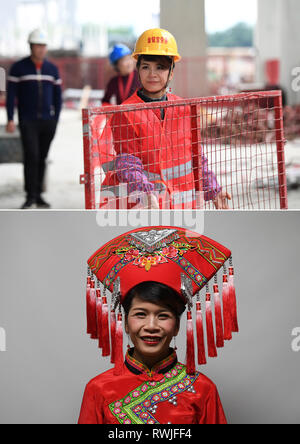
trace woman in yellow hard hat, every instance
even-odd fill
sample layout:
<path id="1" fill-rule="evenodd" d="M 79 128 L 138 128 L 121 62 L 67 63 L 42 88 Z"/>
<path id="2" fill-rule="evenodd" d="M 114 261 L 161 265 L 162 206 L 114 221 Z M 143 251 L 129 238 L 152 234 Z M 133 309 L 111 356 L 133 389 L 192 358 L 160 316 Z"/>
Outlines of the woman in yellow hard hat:
<path id="1" fill-rule="evenodd" d="M 117 155 L 115 162 L 111 163 L 105 169 L 107 173 L 106 178 L 101 188 L 104 192 L 106 187 L 110 192 L 115 189 L 118 196 L 117 186 L 126 183 L 128 195 L 132 193 L 139 193 L 147 197 L 146 207 L 168 209 L 196 208 L 196 191 L 202 191 L 206 201 L 212 200 L 217 208 L 224 209 L 228 208 L 227 199 L 232 198 L 227 192 L 223 192 L 219 185 L 213 172 L 209 171 L 207 159 L 202 155 L 200 162 L 202 173 L 196 172 L 193 165 L 190 120 L 190 115 L 187 111 L 189 107 L 176 107 L 156 108 L 152 110 L 138 110 L 131 112 L 117 113 L 112 120 L 112 129 L 114 140 L 114 145 Z M 173 101 L 181 98 L 167 92 L 167 88 L 174 75 L 175 63 L 181 60 L 174 35 L 163 29 L 156 28 L 145 31 L 137 40 L 133 56 L 137 62 L 137 70 L 142 88 L 138 90 L 122 104 L 140 104 L 146 102 L 158 102 Z M 201 176 L 200 184 L 196 184 L 195 176 Z"/>
<path id="2" fill-rule="evenodd" d="M 133 55 L 137 63 L 137 67 L 143 90 L 138 92 L 138 96 L 145 101 L 152 101 L 167 100 L 166 93 L 167 88 L 173 77 L 175 65 L 181 58 L 178 52 L 177 44 L 174 36 L 167 31 L 162 29 L 152 29 L 144 32 L 137 41 Z"/>

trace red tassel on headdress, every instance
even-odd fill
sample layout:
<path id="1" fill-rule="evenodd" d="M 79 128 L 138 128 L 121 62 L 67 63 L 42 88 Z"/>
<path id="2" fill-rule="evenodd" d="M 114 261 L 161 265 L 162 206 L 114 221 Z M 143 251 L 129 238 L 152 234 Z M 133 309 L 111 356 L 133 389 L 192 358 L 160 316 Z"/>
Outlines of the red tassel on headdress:
<path id="1" fill-rule="evenodd" d="M 234 283 L 234 269 L 233 267 L 229 267 L 228 285 L 229 287 L 229 297 L 231 309 L 232 325 L 232 331 L 234 332 L 238 332 L 239 330 L 237 315 L 237 305 L 235 288 Z"/>
<path id="2" fill-rule="evenodd" d="M 196 369 L 195 368 L 195 354 L 194 339 L 193 324 L 191 311 L 187 311 L 187 345 L 186 366 L 186 370 L 187 374 L 191 375 L 195 374 Z"/>
<path id="3" fill-rule="evenodd" d="M 231 310 L 229 294 L 228 278 L 227 274 L 224 274 L 223 277 L 222 300 L 223 298 L 223 310 L 224 332 L 224 339 L 227 340 L 231 340 L 232 338 L 232 327 Z"/>
<path id="4" fill-rule="evenodd" d="M 89 276 L 87 277 L 86 294 L 86 306 L 87 324 L 87 334 L 91 334 L 91 326 L 89 320 L 89 316 L 88 314 L 90 310 L 89 305 L 90 307 L 90 293 L 91 281 L 91 277 Z"/>
<path id="5" fill-rule="evenodd" d="M 121 374 L 124 362 L 123 353 L 123 331 L 122 314 L 118 313 L 116 325 L 115 344 L 115 362 L 114 373 L 115 375 L 119 375 Z"/>
<path id="6" fill-rule="evenodd" d="M 88 332 L 91 336 L 92 339 L 96 339 L 98 338 L 97 333 L 97 329 L 96 308 L 96 296 L 95 283 L 93 279 L 91 279 L 89 295 L 89 298 L 87 306 L 87 328 Z"/>
<path id="7" fill-rule="evenodd" d="M 206 325 L 207 335 L 208 355 L 210 357 L 217 357 L 217 351 L 215 343 L 214 332 L 212 316 L 211 303 L 211 297 L 210 293 L 206 292 Z"/>
<path id="8" fill-rule="evenodd" d="M 213 287 L 214 293 L 214 303 L 215 313 L 216 333 L 216 344 L 217 348 L 221 348 L 224 347 L 223 323 L 222 318 L 222 314 L 221 303 L 218 286 L 216 283 Z"/>
<path id="9" fill-rule="evenodd" d="M 116 331 L 116 315 L 115 310 L 111 310 L 110 317 L 110 322 L 111 340 L 111 363 L 115 363 L 115 349 Z"/>
<path id="10" fill-rule="evenodd" d="M 110 348 L 109 329 L 108 308 L 106 296 L 103 296 L 102 301 L 102 356 L 109 356 L 110 354 Z"/>
<path id="11" fill-rule="evenodd" d="M 197 342 L 198 362 L 199 365 L 205 365 L 206 363 L 206 358 L 205 349 L 204 338 L 203 323 L 203 319 L 201 309 L 201 302 L 197 301 L 196 304 L 196 322 Z"/>
<path id="12" fill-rule="evenodd" d="M 98 344 L 99 348 L 102 348 L 102 340 L 103 336 L 102 331 L 102 302 L 101 293 L 99 288 L 97 288 L 96 291 L 96 301 L 97 321 L 97 326 L 98 340 Z"/>

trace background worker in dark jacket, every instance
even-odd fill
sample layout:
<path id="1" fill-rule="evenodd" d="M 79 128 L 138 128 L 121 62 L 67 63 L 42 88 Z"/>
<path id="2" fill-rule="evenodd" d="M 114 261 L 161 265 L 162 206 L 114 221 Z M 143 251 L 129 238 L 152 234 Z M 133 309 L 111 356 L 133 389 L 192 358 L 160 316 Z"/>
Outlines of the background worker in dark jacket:
<path id="1" fill-rule="evenodd" d="M 15 131 L 14 114 L 15 101 L 17 100 L 20 130 L 23 148 L 24 162 L 25 189 L 27 196 L 22 209 L 43 208 L 50 208 L 49 204 L 45 202 L 41 196 L 45 172 L 46 161 L 51 143 L 54 137 L 62 105 L 61 81 L 57 67 L 46 60 L 47 46 L 47 38 L 44 32 L 40 30 L 35 30 L 29 36 L 28 40 L 32 55 L 19 61 L 12 66 L 8 77 L 7 100 L 6 106 L 8 119 L 7 132 L 11 133 Z"/>

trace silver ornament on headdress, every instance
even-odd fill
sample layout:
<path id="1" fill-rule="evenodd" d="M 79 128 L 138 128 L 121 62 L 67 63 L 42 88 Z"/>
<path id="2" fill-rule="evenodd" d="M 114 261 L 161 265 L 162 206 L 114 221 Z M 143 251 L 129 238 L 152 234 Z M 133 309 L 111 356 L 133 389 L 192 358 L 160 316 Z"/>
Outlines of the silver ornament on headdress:
<path id="1" fill-rule="evenodd" d="M 147 251 L 149 253 L 153 253 L 154 251 L 165 247 L 173 241 L 179 238 L 179 236 L 176 229 L 152 229 L 154 230 L 135 232 L 137 233 L 132 233 L 128 236 L 128 240 L 130 244 L 143 251 Z"/>
<path id="2" fill-rule="evenodd" d="M 181 291 L 186 300 L 188 307 L 189 312 L 193 306 L 193 289 L 192 280 L 185 275 L 187 274 L 181 273 Z"/>
<path id="3" fill-rule="evenodd" d="M 175 395 L 171 397 L 168 401 L 170 403 L 174 406 L 176 407 L 177 405 L 177 396 Z"/>
<path id="4" fill-rule="evenodd" d="M 120 281 L 120 277 L 116 277 L 118 278 L 114 281 L 113 287 L 112 298 L 111 305 L 112 303 L 112 309 L 115 310 L 120 306 L 121 302 L 121 294 Z"/>

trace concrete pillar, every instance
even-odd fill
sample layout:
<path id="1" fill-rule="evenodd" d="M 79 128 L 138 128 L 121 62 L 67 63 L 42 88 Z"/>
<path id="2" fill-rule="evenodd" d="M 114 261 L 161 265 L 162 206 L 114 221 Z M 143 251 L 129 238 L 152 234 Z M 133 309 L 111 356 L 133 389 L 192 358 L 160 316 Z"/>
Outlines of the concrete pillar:
<path id="1" fill-rule="evenodd" d="M 15 31 L 17 19 L 17 10 L 18 4 L 17 0 L 12 0 L 5 3 L 5 5 L 2 4 L 0 15 L 0 55 L 5 57 L 6 56 L 14 56 L 18 53 L 17 49 Z"/>
<path id="2" fill-rule="evenodd" d="M 207 95 L 207 85 L 206 54 L 207 44 L 205 28 L 205 0 L 160 0 L 160 26 L 173 34 L 176 38 L 180 54 L 184 59 L 177 64 L 175 71 L 175 77 L 172 85 L 173 93 L 183 97 L 197 97 Z"/>
<path id="3" fill-rule="evenodd" d="M 258 20 L 256 32 L 256 44 L 258 52 L 258 81 L 263 82 L 265 81 L 264 69 L 266 60 L 274 58 L 280 59 L 281 67 L 280 85 L 284 88 L 287 94 L 288 103 L 293 104 L 300 103 L 300 36 L 299 32 L 300 4 L 299 0 L 262 0 L 258 2 Z"/>

